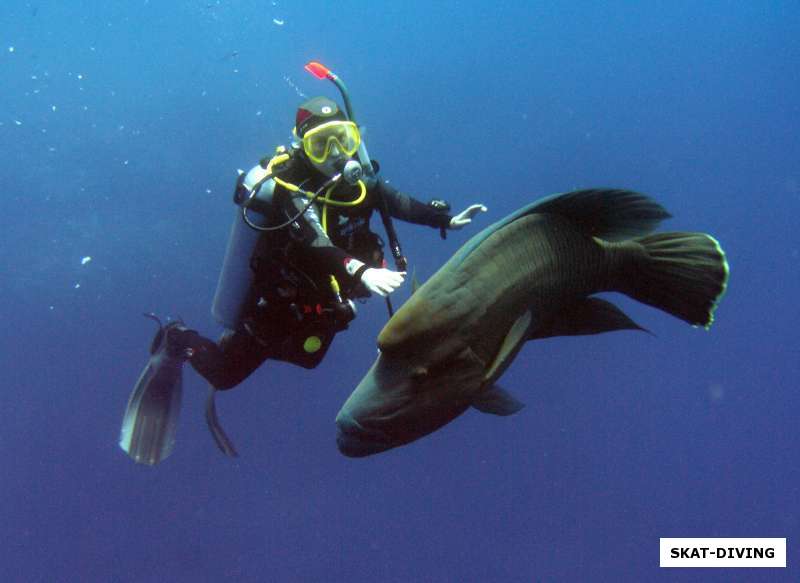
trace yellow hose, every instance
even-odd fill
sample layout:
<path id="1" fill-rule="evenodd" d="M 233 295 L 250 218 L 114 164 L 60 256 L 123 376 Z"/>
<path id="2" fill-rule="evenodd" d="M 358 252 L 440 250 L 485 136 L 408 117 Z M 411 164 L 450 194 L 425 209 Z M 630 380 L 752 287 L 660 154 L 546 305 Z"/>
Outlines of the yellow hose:
<path id="1" fill-rule="evenodd" d="M 339 183 L 337 182 L 331 185 L 326 191 L 324 195 L 317 198 L 323 204 L 322 213 L 322 219 L 321 223 L 323 231 L 327 234 L 327 214 L 328 206 L 349 207 L 357 206 L 365 200 L 367 192 L 367 188 L 363 181 L 359 180 L 358 183 L 360 190 L 359 195 L 353 201 L 338 201 L 331 198 L 332 193 Z M 291 158 L 290 154 L 279 154 L 270 159 L 266 169 L 267 173 L 272 175 L 273 180 L 279 185 L 291 192 L 301 193 L 310 198 L 314 194 L 301 189 L 298 185 L 292 184 L 281 179 L 272 173 L 273 166 L 284 163 Z"/>

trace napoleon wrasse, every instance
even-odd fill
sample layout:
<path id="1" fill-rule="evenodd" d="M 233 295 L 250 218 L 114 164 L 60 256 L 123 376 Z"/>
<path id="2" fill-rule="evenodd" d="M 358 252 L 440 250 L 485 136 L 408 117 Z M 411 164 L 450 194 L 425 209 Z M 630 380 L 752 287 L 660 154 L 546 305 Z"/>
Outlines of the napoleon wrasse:
<path id="1" fill-rule="evenodd" d="M 366 456 L 412 442 L 440 428 L 472 406 L 484 412 L 507 416 L 523 406 L 495 384 L 527 340 L 547 337 L 592 334 L 640 327 L 610 302 L 589 296 L 599 292 L 618 291 L 696 326 L 709 327 L 728 280 L 728 267 L 724 253 L 715 238 L 701 233 L 677 232 L 650 234 L 661 221 L 670 216 L 658 203 L 644 195 L 626 190 L 592 189 L 551 196 L 526 206 L 474 236 L 396 312 L 378 336 L 379 357 L 337 414 L 337 445 L 343 454 L 355 457 Z"/>

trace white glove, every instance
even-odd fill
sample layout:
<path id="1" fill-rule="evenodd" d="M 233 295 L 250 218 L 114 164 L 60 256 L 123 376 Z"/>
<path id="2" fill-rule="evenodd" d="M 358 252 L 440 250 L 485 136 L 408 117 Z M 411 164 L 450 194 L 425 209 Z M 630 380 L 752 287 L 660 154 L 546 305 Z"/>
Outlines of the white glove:
<path id="1" fill-rule="evenodd" d="M 481 204 L 474 204 L 452 218 L 449 224 L 449 228 L 453 230 L 458 230 L 469 224 L 472 220 L 472 218 L 480 212 L 487 212 L 487 207 Z"/>
<path id="2" fill-rule="evenodd" d="M 398 272 L 383 268 L 368 268 L 363 273 L 361 277 L 361 281 L 367 288 L 371 292 L 384 297 L 396 290 L 403 282 L 406 272 Z"/>

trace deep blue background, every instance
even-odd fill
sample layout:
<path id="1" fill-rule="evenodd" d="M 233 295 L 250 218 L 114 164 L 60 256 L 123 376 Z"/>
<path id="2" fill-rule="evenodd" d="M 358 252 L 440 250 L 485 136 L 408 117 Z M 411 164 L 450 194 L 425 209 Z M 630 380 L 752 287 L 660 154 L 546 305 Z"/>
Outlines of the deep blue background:
<path id="1" fill-rule="evenodd" d="M 800 529 L 798 294 L 800 183 L 800 7 L 793 1 L 625 2 L 288 2 L 222 1 L 28 2 L 6 0 L 0 9 L 0 245 L 2 342 L 0 396 L 0 581 L 493 581 L 796 580 Z M 141 312 L 179 316 L 208 335 L 220 332 L 209 311 L 232 214 L 230 194 L 237 173 L 287 141 L 300 95 L 337 95 L 334 88 L 305 74 L 302 65 L 320 59 L 347 80 L 372 153 L 395 184 L 420 198 L 445 197 L 458 209 L 477 201 L 490 206 L 474 227 L 442 242 L 434 230 L 399 224 L 405 249 L 421 275 L 428 276 L 472 233 L 540 196 L 577 187 L 618 186 L 649 192 L 675 215 L 666 228 L 709 231 L 729 253 L 732 281 L 710 333 L 620 298 L 619 303 L 657 337 L 628 333 L 535 342 L 523 351 L 503 382 L 529 406 L 506 420 L 470 412 L 430 438 L 374 458 L 347 460 L 335 449 L 333 416 L 374 358 L 374 339 L 386 317 L 381 301 L 372 301 L 315 372 L 268 362 L 240 388 L 219 398 L 220 415 L 242 454 L 235 462 L 218 454 L 201 419 L 205 384 L 187 369 L 183 415 L 174 456 L 156 468 L 136 466 L 116 446 L 121 414 L 155 328 Z M 788 570 L 660 570 L 658 537 L 789 537 Z"/>

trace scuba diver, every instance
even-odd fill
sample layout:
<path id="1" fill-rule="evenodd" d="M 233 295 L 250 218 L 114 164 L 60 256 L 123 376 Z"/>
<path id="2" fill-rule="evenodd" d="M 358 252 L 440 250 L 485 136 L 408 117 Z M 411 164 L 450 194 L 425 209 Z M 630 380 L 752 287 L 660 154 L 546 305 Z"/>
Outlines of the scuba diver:
<path id="1" fill-rule="evenodd" d="M 234 457 L 236 452 L 217 420 L 214 399 L 215 391 L 235 388 L 267 359 L 282 360 L 311 370 L 320 364 L 337 333 L 347 328 L 357 313 L 354 301 L 374 294 L 385 297 L 390 316 L 393 312 L 389 295 L 404 282 L 406 262 L 392 224 L 392 218 L 439 229 L 443 239 L 447 230 L 461 229 L 487 207 L 477 203 L 452 216 L 447 202 L 438 199 L 426 204 L 394 188 L 378 174 L 379 166 L 367 155 L 344 83 L 326 68 L 324 74 L 340 88 L 347 112 L 342 111 L 334 100 L 317 96 L 302 103 L 297 110 L 291 146 L 279 146 L 273 156 L 265 158 L 248 172 L 240 172 L 233 195 L 237 208 L 212 308 L 213 315 L 226 329 L 217 343 L 178 321 L 161 326 L 151 346 L 152 356 L 133 391 L 124 417 L 120 445 L 136 462 L 154 465 L 172 452 L 179 408 L 181 367 L 185 360 L 211 385 L 205 416 L 215 441 L 223 452 Z M 370 217 L 377 211 L 383 223 L 396 269 L 390 269 L 384 257 L 384 240 L 370 229 Z"/>
<path id="2" fill-rule="evenodd" d="M 286 361 L 309 369 L 320 364 L 335 334 L 344 329 L 355 316 L 353 300 L 375 294 L 386 297 L 403 283 L 405 272 L 388 269 L 384 260 L 382 239 L 369 229 L 370 217 L 379 205 L 385 204 L 391 217 L 440 229 L 458 229 L 469 223 L 473 215 L 486 208 L 478 204 L 453 217 L 441 201 L 426 205 L 395 189 L 377 176 L 369 188 L 360 174 L 352 184 L 346 174 L 351 161 L 360 169 L 360 163 L 353 160 L 361 144 L 359 130 L 329 98 L 315 96 L 298 107 L 294 132 L 298 140 L 289 149 L 280 147 L 273 158 L 263 160 L 248 172 L 240 175 L 234 199 L 242 202 L 253 196 L 248 208 L 259 213 L 265 222 L 247 225 L 240 220 L 233 227 L 261 233 L 248 263 L 253 275 L 246 291 L 227 277 L 240 269 L 224 269 L 213 307 L 216 317 L 229 329 L 218 344 L 185 331 L 185 341 L 194 351 L 189 363 L 217 389 L 224 390 L 238 385 L 267 358 Z"/>

